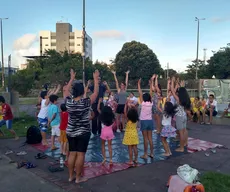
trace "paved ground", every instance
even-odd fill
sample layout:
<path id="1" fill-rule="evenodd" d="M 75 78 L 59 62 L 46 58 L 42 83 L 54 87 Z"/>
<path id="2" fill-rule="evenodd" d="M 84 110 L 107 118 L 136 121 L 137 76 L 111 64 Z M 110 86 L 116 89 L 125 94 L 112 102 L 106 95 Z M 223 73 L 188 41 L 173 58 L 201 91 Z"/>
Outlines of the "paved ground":
<path id="1" fill-rule="evenodd" d="M 170 175 L 175 174 L 177 167 L 184 164 L 188 164 L 193 167 L 198 169 L 202 173 L 206 171 L 218 171 L 223 173 L 230 174 L 230 145 L 229 141 L 230 133 L 230 126 L 218 125 L 211 125 L 213 126 L 193 124 L 193 123 L 189 125 L 189 136 L 192 137 L 220 144 L 225 145 L 227 149 L 217 149 L 217 153 L 213 155 L 210 151 L 210 156 L 206 157 L 203 152 L 198 152 L 177 157 L 136 168 L 133 168 L 123 171 L 104 176 L 98 177 L 90 180 L 80 185 L 70 184 L 66 181 L 68 177 L 67 171 L 56 173 L 48 173 L 47 168 L 49 162 L 55 162 L 55 160 L 48 158 L 44 160 L 37 161 L 38 168 L 29 170 L 22 169 L 16 169 L 14 165 L 8 164 L 7 160 L 1 160 L 0 166 L 1 176 L 2 174 L 2 169 L 5 170 L 3 179 L 9 181 L 15 178 L 14 187 L 9 187 L 10 183 L 0 181 L 2 186 L 10 192 L 18 191 L 20 183 L 28 183 L 24 186 L 23 192 L 31 191 L 35 192 L 42 191 L 50 191 L 50 192 L 62 190 L 44 181 L 48 180 L 66 191 L 78 191 L 82 192 L 86 191 L 99 192 L 108 192 L 106 191 L 115 192 L 150 192 L 161 192 L 166 191 L 166 184 Z M 17 161 L 21 159 L 35 161 L 34 157 L 37 152 L 35 149 L 29 146 L 19 147 L 24 140 L 17 141 L 1 139 L 0 142 L 0 150 L 2 153 L 10 149 L 16 151 L 24 150 L 28 151 L 28 155 L 22 157 L 18 157 L 14 155 L 9 155 L 9 158 Z"/>
<path id="2" fill-rule="evenodd" d="M 0 173 L 1 177 L 0 181 L 1 191 L 8 192 L 33 192 L 31 191 L 40 192 L 63 192 L 64 190 L 53 184 L 39 177 L 31 172 L 24 169 L 17 170 L 16 168 L 16 164 L 9 164 L 10 159 L 8 157 L 1 155 L 2 159 L 0 161 Z"/>

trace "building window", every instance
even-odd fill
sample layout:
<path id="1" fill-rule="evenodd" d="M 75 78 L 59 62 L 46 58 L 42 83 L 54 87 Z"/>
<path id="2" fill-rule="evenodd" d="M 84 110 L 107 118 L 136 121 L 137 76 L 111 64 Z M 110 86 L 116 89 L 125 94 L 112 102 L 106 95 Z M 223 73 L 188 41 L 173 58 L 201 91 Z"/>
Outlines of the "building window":
<path id="1" fill-rule="evenodd" d="M 77 44 L 77 46 L 82 46 L 79 44 Z"/>
<path id="2" fill-rule="evenodd" d="M 56 46 L 56 43 L 51 43 L 51 46 Z"/>
<path id="3" fill-rule="evenodd" d="M 42 37 L 42 39 L 48 39 L 48 37 Z"/>
<path id="4" fill-rule="evenodd" d="M 45 46 L 50 46 L 47 44 L 45 44 Z"/>
<path id="5" fill-rule="evenodd" d="M 74 36 L 70 36 L 69 39 L 74 39 Z"/>
<path id="6" fill-rule="evenodd" d="M 76 45 L 73 43 L 68 44 L 71 46 L 72 46 Z"/>
<path id="7" fill-rule="evenodd" d="M 77 39 L 82 39 L 82 37 L 77 37 Z"/>
<path id="8" fill-rule="evenodd" d="M 51 36 L 51 39 L 56 39 L 56 36 Z"/>

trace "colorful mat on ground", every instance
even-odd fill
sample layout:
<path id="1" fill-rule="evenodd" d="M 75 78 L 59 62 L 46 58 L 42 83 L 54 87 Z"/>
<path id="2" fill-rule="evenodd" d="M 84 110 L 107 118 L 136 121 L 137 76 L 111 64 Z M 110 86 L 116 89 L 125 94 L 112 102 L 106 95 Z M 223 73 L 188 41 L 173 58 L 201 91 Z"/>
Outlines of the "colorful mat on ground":
<path id="1" fill-rule="evenodd" d="M 199 151 L 206 151 L 206 150 L 218 147 L 223 147 L 222 145 L 213 143 L 206 141 L 201 140 L 192 138 L 189 138 L 188 141 L 188 150 L 187 148 L 188 153 L 193 153 Z"/>
<path id="2" fill-rule="evenodd" d="M 115 139 L 113 139 L 112 147 L 113 151 L 113 162 L 120 163 L 124 163 L 128 161 L 128 150 L 127 146 L 123 145 L 122 142 L 123 137 L 124 133 L 116 133 L 115 135 Z M 101 141 L 99 136 L 93 136 L 95 137 L 91 137 L 86 155 L 86 162 L 101 162 L 103 159 L 101 152 Z M 200 139 L 189 138 L 188 141 L 188 146 L 187 151 L 188 153 L 192 153 L 198 151 L 204 151 L 208 149 L 217 147 L 221 147 L 221 145 L 205 141 L 199 140 Z M 161 154 L 165 152 L 162 145 L 160 136 L 156 134 L 153 134 L 154 150 L 154 160 L 150 158 L 146 161 L 142 159 L 138 159 L 139 163 L 151 163 L 154 161 L 165 160 L 165 157 Z M 49 147 L 46 147 L 40 144 L 36 145 L 32 145 L 36 148 L 41 151 L 45 152 L 48 156 L 58 158 L 60 155 L 60 150 L 51 151 Z M 173 140 L 169 140 L 170 146 L 173 153 L 173 156 L 177 156 L 181 154 L 174 151 L 178 147 L 178 142 L 174 142 Z M 139 133 L 139 137 L 140 143 L 138 146 L 138 151 L 140 157 L 143 153 L 143 138 L 141 134 L 142 133 Z M 106 156 L 109 157 L 108 150 Z M 59 147 L 59 145 L 57 142 L 57 146 Z M 49 143 L 50 145 L 50 141 L 49 139 Z M 107 150 L 107 145 L 106 148 Z"/>
<path id="3" fill-rule="evenodd" d="M 106 175 L 119 171 L 125 170 L 129 168 L 135 168 L 125 163 L 113 163 L 113 165 L 108 164 L 102 165 L 101 163 L 95 162 L 87 162 L 85 165 L 84 171 L 83 175 L 88 179 L 89 179 L 100 176 L 105 175 Z M 141 166 L 144 164 L 140 164 L 137 166 Z"/>
<path id="4" fill-rule="evenodd" d="M 123 133 L 116 133 L 115 138 L 112 145 L 113 153 L 113 165 L 109 165 L 109 163 L 104 164 L 106 165 L 101 165 L 102 160 L 103 160 L 101 152 L 101 141 L 99 136 L 91 137 L 86 155 L 86 162 L 84 172 L 85 177 L 88 179 L 103 175 L 110 174 L 114 172 L 121 171 L 131 167 L 125 163 L 129 160 L 127 146 L 122 145 Z M 147 163 L 151 163 L 155 161 L 165 160 L 166 158 L 161 154 L 165 152 L 164 151 L 161 141 L 160 135 L 153 134 L 154 148 L 154 159 L 149 158 L 146 160 L 139 158 L 138 161 L 139 162 L 138 166 L 142 166 L 142 165 Z M 189 138 L 187 151 L 184 153 L 193 153 L 197 151 L 204 151 L 211 148 L 222 147 L 222 145 L 217 144 L 192 138 Z M 46 153 L 49 156 L 55 158 L 59 158 L 60 154 L 60 150 L 51 151 L 49 147 L 44 146 L 40 144 L 36 145 L 33 145 L 35 148 Z M 172 140 L 169 140 L 170 147 L 174 156 L 178 156 L 184 154 L 175 152 L 175 150 L 178 146 L 179 143 Z M 143 153 L 143 139 L 141 133 L 139 135 L 140 144 L 138 146 L 138 156 L 140 157 Z M 109 157 L 108 150 L 106 156 Z M 49 141 L 49 145 L 50 147 L 50 139 Z M 59 146 L 58 142 L 57 144 L 58 148 Z"/>

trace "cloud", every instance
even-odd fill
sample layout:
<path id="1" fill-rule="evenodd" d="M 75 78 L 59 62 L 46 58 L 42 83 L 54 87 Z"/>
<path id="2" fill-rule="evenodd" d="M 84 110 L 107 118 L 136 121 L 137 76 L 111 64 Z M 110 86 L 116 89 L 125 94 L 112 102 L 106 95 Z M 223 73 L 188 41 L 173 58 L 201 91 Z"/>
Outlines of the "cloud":
<path id="1" fill-rule="evenodd" d="M 94 38 L 103 39 L 109 39 L 122 40 L 126 39 L 126 37 L 124 33 L 117 30 L 105 30 L 103 31 L 95 31 L 93 34 Z"/>
<path id="2" fill-rule="evenodd" d="M 26 34 L 16 40 L 14 43 L 14 47 L 13 45 L 14 50 L 28 49 L 29 48 L 36 42 L 38 41 L 38 36 L 35 34 Z"/>
<path id="3" fill-rule="evenodd" d="M 230 21 L 230 17 L 215 17 L 210 20 L 214 23 L 218 23 Z"/>
<path id="4" fill-rule="evenodd" d="M 12 58 L 12 66 L 16 67 L 20 67 L 20 65 L 26 63 L 26 58 L 23 57 L 26 56 L 32 56 L 39 55 L 39 49 L 38 40 L 38 36 L 35 34 L 25 34 L 14 41 L 13 47 Z"/>

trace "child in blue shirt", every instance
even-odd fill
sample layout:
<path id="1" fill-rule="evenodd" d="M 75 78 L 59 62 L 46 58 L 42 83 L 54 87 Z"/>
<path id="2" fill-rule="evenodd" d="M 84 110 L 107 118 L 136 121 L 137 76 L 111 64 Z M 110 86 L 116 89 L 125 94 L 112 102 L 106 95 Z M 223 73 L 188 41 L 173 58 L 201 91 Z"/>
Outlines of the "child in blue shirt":
<path id="1" fill-rule="evenodd" d="M 48 108 L 48 126 L 51 126 L 51 150 L 55 150 L 58 148 L 55 145 L 55 137 L 59 137 L 58 138 L 59 141 L 60 133 L 60 116 L 59 109 L 57 105 L 58 96 L 56 95 L 52 95 L 49 97 L 50 103 L 50 104 Z"/>

